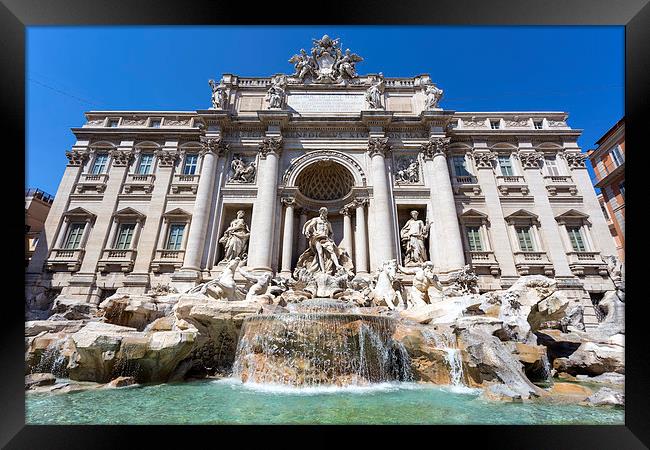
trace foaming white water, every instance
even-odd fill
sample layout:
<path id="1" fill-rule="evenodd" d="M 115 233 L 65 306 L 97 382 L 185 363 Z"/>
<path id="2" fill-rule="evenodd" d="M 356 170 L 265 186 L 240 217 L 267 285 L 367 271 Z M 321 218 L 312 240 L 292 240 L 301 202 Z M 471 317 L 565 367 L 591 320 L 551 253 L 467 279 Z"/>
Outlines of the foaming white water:
<path id="1" fill-rule="evenodd" d="M 287 385 L 276 383 L 262 383 L 248 382 L 244 383 L 238 378 L 231 377 L 213 381 L 215 383 L 232 385 L 232 387 L 242 389 L 273 394 L 296 395 L 310 395 L 333 394 L 347 393 L 352 394 L 371 394 L 379 392 L 387 392 L 403 390 L 409 390 L 426 388 L 425 385 L 409 382 L 390 382 L 372 383 L 365 385 L 353 385 L 337 386 L 339 385 L 301 386 Z"/>

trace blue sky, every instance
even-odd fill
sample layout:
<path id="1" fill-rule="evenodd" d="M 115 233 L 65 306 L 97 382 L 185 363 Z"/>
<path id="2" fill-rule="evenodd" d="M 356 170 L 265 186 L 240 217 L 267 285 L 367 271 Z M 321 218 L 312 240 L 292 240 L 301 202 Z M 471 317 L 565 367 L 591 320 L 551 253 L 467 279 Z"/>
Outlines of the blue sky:
<path id="1" fill-rule="evenodd" d="M 429 72 L 433 81 L 446 92 L 440 106 L 461 111 L 567 111 L 569 126 L 585 130 L 578 143 L 586 150 L 624 114 L 624 27 L 562 27 L 342 26 L 190 27 L 170 26 L 166 27 L 28 27 L 27 32 L 27 105 L 26 184 L 55 194 L 67 161 L 64 154 L 76 141 L 69 128 L 84 124 L 83 112 L 91 110 L 192 110 L 210 107 L 210 89 L 206 80 L 229 73 L 245 76 L 267 76 L 277 73 L 292 73 L 294 67 L 286 61 L 302 48 L 309 50 L 312 38 L 319 38 L 324 34 L 341 38 L 342 45 L 365 58 L 357 67 L 360 74 L 382 72 L 386 76 L 411 76 Z"/>

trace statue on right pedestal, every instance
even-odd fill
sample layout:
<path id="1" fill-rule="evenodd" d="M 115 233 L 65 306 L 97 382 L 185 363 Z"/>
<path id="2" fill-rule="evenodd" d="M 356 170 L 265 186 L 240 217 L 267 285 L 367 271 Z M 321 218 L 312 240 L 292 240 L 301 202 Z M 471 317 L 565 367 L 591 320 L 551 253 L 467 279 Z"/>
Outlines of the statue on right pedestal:
<path id="1" fill-rule="evenodd" d="M 428 260 L 425 244 L 425 240 L 428 236 L 431 224 L 428 220 L 426 224 L 423 221 L 418 219 L 418 212 L 414 210 L 410 212 L 411 217 L 400 231 L 400 237 L 405 250 L 404 259 L 404 266 L 410 266 L 419 265 Z"/>

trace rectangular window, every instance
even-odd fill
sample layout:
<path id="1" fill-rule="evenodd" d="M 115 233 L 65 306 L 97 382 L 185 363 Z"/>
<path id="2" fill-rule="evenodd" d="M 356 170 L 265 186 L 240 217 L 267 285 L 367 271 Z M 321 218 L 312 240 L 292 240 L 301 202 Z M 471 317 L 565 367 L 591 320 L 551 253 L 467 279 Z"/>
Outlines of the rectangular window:
<path id="1" fill-rule="evenodd" d="M 92 174 L 96 175 L 105 173 L 106 171 L 108 160 L 108 155 L 106 154 L 98 154 L 95 158 L 92 169 Z"/>
<path id="2" fill-rule="evenodd" d="M 85 223 L 71 223 L 69 226 L 66 239 L 64 249 L 77 249 L 80 247 L 81 241 L 85 227 Z"/>
<path id="3" fill-rule="evenodd" d="M 558 176 L 560 175 L 556 157 L 554 156 L 545 156 L 544 159 L 544 164 L 546 171 L 547 175 L 552 176 Z"/>
<path id="4" fill-rule="evenodd" d="M 543 122 L 541 121 L 543 120 L 536 120 L 532 123 L 534 123 L 534 128 L 537 129 L 542 129 Z"/>
<path id="5" fill-rule="evenodd" d="M 118 232 L 117 241 L 116 239 L 115 249 L 124 250 L 129 249 L 130 247 L 135 228 L 135 224 L 131 223 L 132 224 L 120 224 Z"/>
<path id="6" fill-rule="evenodd" d="M 146 175 L 151 173 L 151 170 L 153 162 L 153 154 L 144 154 L 142 155 L 141 155 L 137 173 L 142 175 Z"/>
<path id="7" fill-rule="evenodd" d="M 471 175 L 467 170 L 466 165 L 466 161 L 464 156 L 453 156 L 452 161 L 453 159 L 453 165 L 455 176 L 471 176 Z"/>
<path id="8" fill-rule="evenodd" d="M 500 127 L 499 128 L 500 121 L 498 120 L 490 120 L 490 123 L 491 129 L 499 129 Z"/>
<path id="9" fill-rule="evenodd" d="M 586 251 L 586 247 L 584 241 L 581 231 L 581 227 L 575 226 L 567 227 L 567 230 L 571 244 L 573 248 L 573 251 L 578 252 L 582 252 Z"/>
<path id="10" fill-rule="evenodd" d="M 483 248 L 480 233 L 480 226 L 472 226 L 466 228 L 468 242 L 470 251 L 483 251 Z"/>
<path id="11" fill-rule="evenodd" d="M 619 185 L 619 190 L 624 201 L 625 197 L 625 187 L 624 182 L 621 182 Z"/>
<path id="12" fill-rule="evenodd" d="M 502 176 L 513 176 L 514 172 L 512 166 L 511 159 L 509 155 L 499 155 L 498 158 L 498 162 Z"/>
<path id="13" fill-rule="evenodd" d="M 182 242 L 185 224 L 171 224 L 170 227 L 168 239 L 166 249 L 169 250 L 180 250 Z"/>
<path id="14" fill-rule="evenodd" d="M 623 156 L 620 149 L 620 146 L 617 146 L 610 151 L 613 162 L 615 168 L 621 165 L 624 161 Z"/>
<path id="15" fill-rule="evenodd" d="M 156 128 L 160 128 L 161 124 L 161 119 L 151 119 L 150 122 L 150 127 Z"/>
<path id="16" fill-rule="evenodd" d="M 525 252 L 531 252 L 535 251 L 531 233 L 531 226 L 521 226 L 516 228 L 516 232 L 519 244 L 520 251 Z"/>
<path id="17" fill-rule="evenodd" d="M 185 159 L 183 169 L 183 174 L 188 175 L 192 175 L 196 173 L 197 163 L 198 159 L 198 155 L 194 154 L 189 154 L 185 156 Z"/>
<path id="18" fill-rule="evenodd" d="M 118 127 L 119 121 L 119 119 L 109 119 L 107 123 L 107 126 L 110 127 Z"/>

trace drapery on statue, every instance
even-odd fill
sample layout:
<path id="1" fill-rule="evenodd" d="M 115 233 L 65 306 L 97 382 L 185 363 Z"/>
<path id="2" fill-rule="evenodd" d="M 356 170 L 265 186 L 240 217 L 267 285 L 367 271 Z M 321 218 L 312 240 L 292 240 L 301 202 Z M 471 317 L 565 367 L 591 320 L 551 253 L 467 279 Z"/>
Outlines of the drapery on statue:
<path id="1" fill-rule="evenodd" d="M 229 261 L 232 259 L 237 257 L 245 259 L 245 253 L 250 232 L 248 225 L 245 223 L 244 218 L 245 213 L 242 209 L 237 212 L 237 218 L 230 222 L 230 226 L 225 231 L 219 242 L 224 245 L 224 250 L 225 254 L 222 261 Z"/>
<path id="2" fill-rule="evenodd" d="M 410 213 L 411 217 L 400 231 L 400 238 L 405 249 L 404 262 L 405 266 L 414 265 L 418 265 L 424 263 L 428 259 L 424 241 L 428 236 L 431 224 L 428 220 L 426 224 L 421 220 L 418 220 L 418 212 L 414 210 Z"/>
<path id="3" fill-rule="evenodd" d="M 286 97 L 286 93 L 285 89 L 287 84 L 286 80 L 287 79 L 283 76 L 272 82 L 272 86 L 270 87 L 265 98 L 269 103 L 269 108 L 274 109 L 281 109 L 284 105 Z"/>
<path id="4" fill-rule="evenodd" d="M 425 104 L 425 110 L 430 110 L 436 108 L 438 108 L 438 104 L 441 99 L 443 94 L 443 90 L 433 85 L 428 85 L 425 90 L 426 97 Z"/>
<path id="5" fill-rule="evenodd" d="M 212 95 L 211 100 L 212 104 L 212 108 L 217 109 L 225 109 L 225 107 L 227 100 L 226 92 L 224 84 L 219 84 L 214 80 L 210 79 L 209 84 L 212 90 Z"/>
<path id="6" fill-rule="evenodd" d="M 345 54 L 334 64 L 333 69 L 342 77 L 351 79 L 357 77 L 356 69 L 355 64 L 364 60 L 358 54 L 350 53 L 350 49 L 346 49 Z"/>
<path id="7" fill-rule="evenodd" d="M 303 227 L 302 232 L 306 238 L 308 243 L 308 248 L 300 255 L 294 271 L 294 276 L 300 273 L 303 268 L 313 275 L 318 272 L 331 275 L 335 275 L 344 271 L 349 275 L 353 276 L 352 270 L 353 266 L 350 256 L 344 251 L 336 246 L 332 238 L 332 228 L 330 223 L 327 218 L 328 211 L 325 207 L 319 208 L 319 216 L 308 220 Z"/>
<path id="8" fill-rule="evenodd" d="M 383 75 L 380 74 L 380 78 L 366 90 L 365 97 L 368 104 L 371 109 L 381 109 L 382 107 L 381 98 L 383 94 L 384 90 L 384 82 Z"/>

